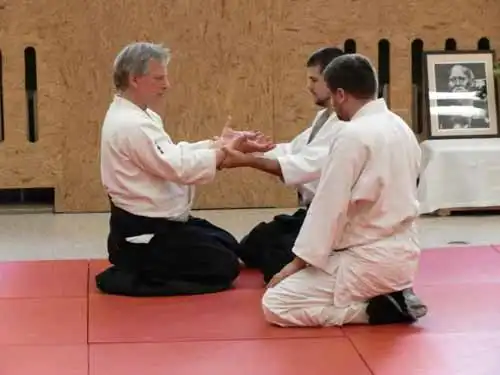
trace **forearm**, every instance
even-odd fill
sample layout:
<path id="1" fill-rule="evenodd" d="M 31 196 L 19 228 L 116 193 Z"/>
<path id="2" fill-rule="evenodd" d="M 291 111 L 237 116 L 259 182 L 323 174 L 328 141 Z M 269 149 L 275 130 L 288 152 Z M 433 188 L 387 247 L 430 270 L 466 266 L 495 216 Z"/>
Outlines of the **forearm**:
<path id="1" fill-rule="evenodd" d="M 282 176 L 282 171 L 280 163 L 275 159 L 269 159 L 261 157 L 253 156 L 248 158 L 248 163 L 247 161 L 246 166 L 274 175 L 282 179 L 283 175 Z"/>
<path id="2" fill-rule="evenodd" d="M 215 152 L 216 158 L 215 166 L 216 164 L 216 169 L 219 170 L 221 169 L 221 166 L 226 157 L 226 153 L 224 149 L 222 147 L 221 149 L 217 149 Z"/>
<path id="3" fill-rule="evenodd" d="M 191 150 L 211 149 L 212 148 L 220 148 L 216 141 L 215 140 L 205 139 L 207 140 L 203 140 L 195 142 L 190 142 L 182 141 L 177 143 L 178 146 Z"/>
<path id="4" fill-rule="evenodd" d="M 221 162 L 224 157 L 224 151 L 215 150 L 208 147 L 211 142 L 199 142 L 195 143 L 181 142 L 174 144 L 168 135 L 154 123 L 146 123 L 132 129 L 126 141 L 127 147 L 125 151 L 130 160 L 144 170 L 162 179 L 184 185 L 201 184 L 211 182 L 215 175 L 216 168 Z"/>
<path id="5" fill-rule="evenodd" d="M 301 258 L 297 256 L 296 255 L 292 262 L 297 269 L 300 270 L 309 266 L 309 265 L 306 261 Z"/>

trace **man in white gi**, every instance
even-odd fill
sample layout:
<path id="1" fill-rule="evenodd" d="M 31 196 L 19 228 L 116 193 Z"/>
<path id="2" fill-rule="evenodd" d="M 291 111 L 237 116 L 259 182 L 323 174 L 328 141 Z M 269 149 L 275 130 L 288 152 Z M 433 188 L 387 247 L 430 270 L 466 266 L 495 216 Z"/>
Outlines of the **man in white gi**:
<path id="1" fill-rule="evenodd" d="M 321 169 L 327 158 L 331 142 L 339 128 L 337 119 L 331 105 L 330 93 L 324 81 L 322 73 L 325 67 L 335 58 L 343 54 L 342 50 L 332 47 L 326 47 L 318 50 L 311 54 L 306 63 L 308 83 L 308 88 L 316 104 L 321 108 L 317 113 L 311 125 L 289 142 L 277 144 L 275 148 L 262 155 L 245 154 L 243 158 L 233 159 L 231 164 L 223 162 L 222 168 L 235 167 L 251 167 L 279 177 L 286 185 L 295 187 L 298 191 L 299 203 L 299 209 L 291 215 L 283 214 L 275 216 L 272 221 L 259 223 L 240 242 L 239 256 L 247 267 L 260 269 L 266 283 L 279 271 L 293 259 L 292 248 L 306 214 L 307 208 L 313 198 L 319 179 Z"/>
<path id="2" fill-rule="evenodd" d="M 383 99 L 376 99 L 377 85 L 376 73 L 368 59 L 356 54 L 349 54 L 334 59 L 324 72 L 325 80 L 332 94 L 333 106 L 340 120 L 347 121 L 335 138 L 328 161 L 322 173 L 319 185 L 293 249 L 296 258 L 273 277 L 263 297 L 263 311 L 268 322 L 281 326 L 338 326 L 346 324 L 380 324 L 414 322 L 428 311 L 413 293 L 412 288 L 419 261 L 420 251 L 415 226 L 418 210 L 416 187 L 421 155 L 419 144 L 409 126 L 399 117 L 388 109 Z"/>
<path id="3" fill-rule="evenodd" d="M 167 70 L 170 53 L 161 46 L 149 43 L 131 43 L 118 54 L 114 63 L 114 83 L 117 92 L 106 114 L 102 128 L 101 141 L 101 178 L 111 204 L 110 230 L 108 238 L 108 250 L 111 267 L 96 276 L 97 287 L 105 293 L 135 296 L 160 296 L 216 292 L 230 288 L 233 281 L 239 274 L 239 264 L 237 254 L 238 242 L 230 233 L 204 220 L 192 217 L 190 213 L 194 197 L 194 186 L 212 181 L 228 150 L 235 148 L 243 152 L 266 152 L 273 146 L 267 143 L 251 142 L 247 141 L 248 133 L 238 133 L 226 127 L 218 141 L 209 140 L 194 143 L 184 142 L 174 143 L 164 129 L 161 117 L 151 108 L 157 108 L 168 87 Z"/>

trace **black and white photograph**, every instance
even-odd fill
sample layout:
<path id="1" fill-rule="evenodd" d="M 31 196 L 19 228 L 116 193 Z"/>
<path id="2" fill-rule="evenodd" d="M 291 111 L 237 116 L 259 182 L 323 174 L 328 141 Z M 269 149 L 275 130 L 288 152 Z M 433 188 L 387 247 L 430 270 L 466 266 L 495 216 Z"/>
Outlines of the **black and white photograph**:
<path id="1" fill-rule="evenodd" d="M 426 75 L 427 83 L 426 100 L 428 104 L 427 113 L 429 132 L 429 138 L 461 138 L 498 136 L 498 132 L 495 83 L 493 71 L 493 52 L 467 52 L 441 51 L 426 53 Z"/>

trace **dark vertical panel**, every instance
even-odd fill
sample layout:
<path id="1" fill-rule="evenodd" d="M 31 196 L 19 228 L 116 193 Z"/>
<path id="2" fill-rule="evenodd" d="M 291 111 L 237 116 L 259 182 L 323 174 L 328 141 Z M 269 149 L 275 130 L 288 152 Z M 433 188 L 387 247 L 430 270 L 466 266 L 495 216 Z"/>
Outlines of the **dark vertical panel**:
<path id="1" fill-rule="evenodd" d="M 447 38 L 445 42 L 445 50 L 448 51 L 456 51 L 457 49 L 457 45 L 456 40 L 452 38 Z"/>
<path id="2" fill-rule="evenodd" d="M 3 90 L 3 58 L 1 50 L 0 51 L 0 142 L 4 141 L 5 137 L 5 132 L 4 115 L 4 111 Z"/>
<path id="3" fill-rule="evenodd" d="M 35 143 L 38 139 L 37 109 L 37 71 L 36 52 L 33 47 L 27 47 L 24 52 L 25 62 L 25 86 L 27 102 L 28 116 L 27 114 L 28 122 L 28 140 Z"/>
<path id="4" fill-rule="evenodd" d="M 490 42 L 488 38 L 484 37 L 483 37 L 479 39 L 477 45 L 477 49 L 480 51 L 489 51 L 491 47 L 490 46 Z"/>
<path id="5" fill-rule="evenodd" d="M 356 41 L 353 39 L 347 39 L 344 43 L 344 52 L 347 53 L 356 53 Z"/>
<path id="6" fill-rule="evenodd" d="M 421 39 L 414 39 L 411 44 L 411 61 L 412 83 L 412 114 L 413 124 L 416 124 L 416 128 L 413 129 L 418 133 L 422 133 L 423 113 L 424 104 L 423 95 L 423 54 L 424 44 Z"/>
<path id="7" fill-rule="evenodd" d="M 386 39 L 381 39 L 378 43 L 378 70 L 379 92 L 379 97 L 383 97 L 388 103 L 390 99 L 389 96 L 390 70 L 390 42 Z"/>

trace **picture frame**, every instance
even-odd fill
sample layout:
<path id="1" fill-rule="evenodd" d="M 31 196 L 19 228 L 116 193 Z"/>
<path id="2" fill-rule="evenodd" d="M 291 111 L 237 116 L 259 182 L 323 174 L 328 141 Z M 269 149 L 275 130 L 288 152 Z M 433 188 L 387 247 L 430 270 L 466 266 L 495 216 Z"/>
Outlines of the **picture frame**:
<path id="1" fill-rule="evenodd" d="M 495 51 L 474 51 L 424 51 L 423 57 L 424 61 L 424 87 L 423 91 L 426 115 L 426 133 L 428 139 L 486 138 L 500 136 L 498 121 L 497 83 L 494 72 L 495 58 Z"/>

